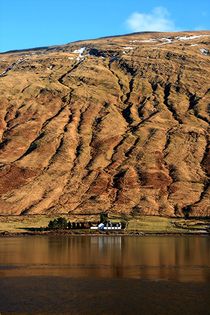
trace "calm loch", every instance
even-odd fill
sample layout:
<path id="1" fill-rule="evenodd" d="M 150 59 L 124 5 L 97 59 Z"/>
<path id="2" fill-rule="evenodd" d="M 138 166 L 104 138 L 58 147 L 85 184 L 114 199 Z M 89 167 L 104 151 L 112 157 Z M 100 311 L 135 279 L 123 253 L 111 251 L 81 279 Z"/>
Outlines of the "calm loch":
<path id="1" fill-rule="evenodd" d="M 104 236 L 64 236 L 60 237 L 48 236 L 34 236 L 32 237 L 9 237 L 0 239 L 0 313 L 27 314 L 144 314 L 150 315 L 193 314 L 210 314 L 210 238 L 198 236 L 169 236 L 138 237 Z"/>

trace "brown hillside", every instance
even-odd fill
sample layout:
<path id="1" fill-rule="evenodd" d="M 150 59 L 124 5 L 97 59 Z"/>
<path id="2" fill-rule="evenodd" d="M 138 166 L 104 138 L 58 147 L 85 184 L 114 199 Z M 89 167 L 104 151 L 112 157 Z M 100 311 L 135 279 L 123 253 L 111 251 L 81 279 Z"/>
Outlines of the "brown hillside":
<path id="1" fill-rule="evenodd" d="M 66 213 L 93 213 L 103 211 L 134 213 L 149 215 L 183 216 L 187 211 L 192 216 L 210 216 L 208 177 L 209 173 L 208 136 L 210 96 L 210 31 L 191 33 L 151 33 L 105 38 L 40 49 L 0 54 L 0 137 L 0 215 Z"/>

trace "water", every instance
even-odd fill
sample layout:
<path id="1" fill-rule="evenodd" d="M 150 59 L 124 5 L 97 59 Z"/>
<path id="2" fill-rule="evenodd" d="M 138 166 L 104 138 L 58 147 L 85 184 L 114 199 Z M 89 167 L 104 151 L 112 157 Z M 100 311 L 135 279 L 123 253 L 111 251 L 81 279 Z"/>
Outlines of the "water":
<path id="1" fill-rule="evenodd" d="M 34 237 L 0 238 L 0 312 L 7 312 L 31 314 L 46 314 L 50 313 L 63 314 L 166 314 L 177 314 L 177 307 L 182 310 L 183 314 L 210 314 L 210 238 L 196 236 L 144 237 L 92 236 L 59 237 L 38 236 Z"/>

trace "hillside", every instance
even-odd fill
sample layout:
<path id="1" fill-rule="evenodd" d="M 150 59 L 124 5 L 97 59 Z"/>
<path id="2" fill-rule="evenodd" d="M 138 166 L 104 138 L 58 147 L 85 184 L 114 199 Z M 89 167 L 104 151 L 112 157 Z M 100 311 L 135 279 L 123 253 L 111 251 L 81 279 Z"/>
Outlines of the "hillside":
<path id="1" fill-rule="evenodd" d="M 187 213 L 191 216 L 210 216 L 210 193 L 208 183 L 209 170 L 208 139 L 210 92 L 210 31 L 203 32 L 165 33 L 142 33 L 71 43 L 67 45 L 4 53 L 0 57 L 0 215 L 68 213 L 96 213 L 104 211 L 149 215 L 172 216 L 182 216 Z"/>

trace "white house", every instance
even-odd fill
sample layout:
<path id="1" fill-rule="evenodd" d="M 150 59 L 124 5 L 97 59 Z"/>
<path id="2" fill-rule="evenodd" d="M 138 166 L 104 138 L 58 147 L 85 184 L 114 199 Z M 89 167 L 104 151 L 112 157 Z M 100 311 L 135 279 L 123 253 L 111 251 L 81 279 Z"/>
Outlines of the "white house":
<path id="1" fill-rule="evenodd" d="M 115 223 L 101 223 L 97 226 L 94 226 L 89 229 L 94 230 L 99 230 L 103 231 L 112 230 L 121 230 L 122 228 L 122 224 L 119 222 Z"/>

